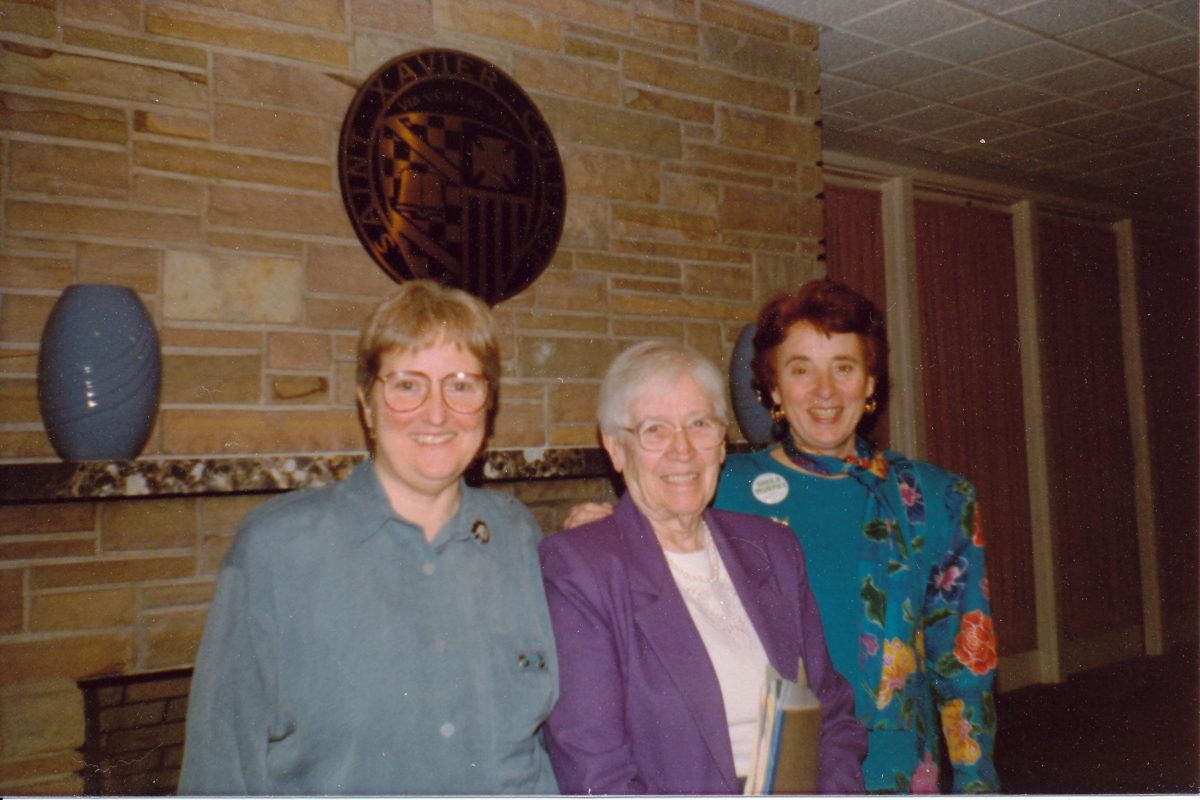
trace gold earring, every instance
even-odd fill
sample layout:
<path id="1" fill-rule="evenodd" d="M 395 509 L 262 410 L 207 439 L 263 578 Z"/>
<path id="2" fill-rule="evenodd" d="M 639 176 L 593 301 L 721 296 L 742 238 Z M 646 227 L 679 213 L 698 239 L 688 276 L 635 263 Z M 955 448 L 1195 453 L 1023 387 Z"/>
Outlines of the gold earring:
<path id="1" fill-rule="evenodd" d="M 864 402 L 864 411 L 868 414 L 874 414 L 878 407 L 878 401 L 873 395 Z"/>
<path id="2" fill-rule="evenodd" d="M 775 423 L 783 423 L 786 419 L 786 415 L 780 404 L 776 403 L 771 410 L 771 417 Z"/>

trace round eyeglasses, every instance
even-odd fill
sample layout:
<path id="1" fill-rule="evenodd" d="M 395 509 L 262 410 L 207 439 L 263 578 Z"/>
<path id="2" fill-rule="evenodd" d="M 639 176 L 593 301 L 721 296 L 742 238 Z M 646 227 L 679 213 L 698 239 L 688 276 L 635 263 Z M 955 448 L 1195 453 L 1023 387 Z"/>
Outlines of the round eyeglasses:
<path id="1" fill-rule="evenodd" d="M 394 412 L 409 412 L 421 407 L 429 396 L 433 380 L 428 374 L 415 371 L 399 371 L 375 378 L 382 384 L 384 402 Z M 489 394 L 489 383 L 485 376 L 473 373 L 457 372 L 446 375 L 439 380 L 442 401 L 446 407 L 453 411 L 466 414 L 479 412 L 487 403 Z"/>
<path id="2" fill-rule="evenodd" d="M 676 432 L 683 432 L 689 442 L 696 448 L 706 450 L 715 448 L 724 440 L 727 424 L 718 418 L 710 416 L 702 416 L 689 421 L 678 427 L 666 421 L 652 418 L 644 420 L 634 428 L 622 428 L 634 434 L 641 448 L 649 452 L 658 452 L 666 450 L 673 442 Z"/>

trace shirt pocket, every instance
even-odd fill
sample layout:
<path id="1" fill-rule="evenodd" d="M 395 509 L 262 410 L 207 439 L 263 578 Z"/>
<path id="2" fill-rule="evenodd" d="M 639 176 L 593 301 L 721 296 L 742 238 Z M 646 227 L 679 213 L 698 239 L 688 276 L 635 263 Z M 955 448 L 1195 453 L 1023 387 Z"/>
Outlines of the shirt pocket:
<path id="1" fill-rule="evenodd" d="M 533 736 L 552 708 L 557 680 L 552 641 L 532 636 L 495 635 L 492 642 L 492 672 L 494 683 L 493 701 L 496 705 L 497 737 L 502 740 L 519 741 Z"/>

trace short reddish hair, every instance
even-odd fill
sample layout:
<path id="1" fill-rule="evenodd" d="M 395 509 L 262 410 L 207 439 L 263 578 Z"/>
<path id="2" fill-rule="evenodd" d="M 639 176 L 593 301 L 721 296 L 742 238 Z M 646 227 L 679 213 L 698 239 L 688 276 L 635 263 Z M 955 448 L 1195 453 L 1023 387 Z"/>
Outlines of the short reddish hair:
<path id="1" fill-rule="evenodd" d="M 835 333 L 853 333 L 859 337 L 868 374 L 876 379 L 876 394 L 881 396 L 886 385 L 887 343 L 883 316 L 870 300 L 845 285 L 829 279 L 808 281 L 796 290 L 777 294 L 760 309 L 753 341 L 754 354 L 751 361 L 757 389 L 766 404 L 777 383 L 775 352 L 794 325 L 803 321 L 828 336 Z"/>

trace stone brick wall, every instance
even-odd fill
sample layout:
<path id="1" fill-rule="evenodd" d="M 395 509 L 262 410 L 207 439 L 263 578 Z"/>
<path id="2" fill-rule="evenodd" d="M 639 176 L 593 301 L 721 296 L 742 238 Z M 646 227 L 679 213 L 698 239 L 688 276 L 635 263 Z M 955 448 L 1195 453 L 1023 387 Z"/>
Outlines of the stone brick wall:
<path id="1" fill-rule="evenodd" d="M 403 52 L 432 45 L 466 50 L 496 63 L 526 89 L 548 120 L 562 153 L 568 186 L 567 227 L 553 263 L 533 288 L 496 308 L 503 325 L 504 386 L 492 447 L 593 446 L 593 413 L 597 383 L 611 356 L 629 342 L 656 335 L 683 339 L 724 363 L 737 332 L 771 291 L 822 274 L 816 30 L 724 0 L 0 0 L 0 461 L 53 458 L 36 409 L 36 350 L 44 320 L 61 289 L 74 282 L 115 282 L 135 288 L 151 311 L 163 343 L 164 381 L 160 415 L 144 456 L 361 451 L 363 444 L 353 407 L 353 348 L 362 318 L 392 284 L 361 249 L 343 212 L 336 176 L 336 136 L 353 91 L 378 64 Z M 219 562 L 240 517 L 260 495 L 0 506 L 0 793 L 75 794 L 82 790 L 83 703 L 77 679 L 190 666 Z M 555 530 L 564 504 L 610 491 L 605 481 L 538 481 L 504 487 L 531 504 L 546 530 Z"/>
<path id="2" fill-rule="evenodd" d="M 3 158 L 3 234 L 0 249 L 0 459 L 53 456 L 39 423 L 34 382 L 36 346 L 45 319 L 60 289 L 73 282 L 115 282 L 138 289 L 160 328 L 165 363 L 161 413 L 145 455 L 356 450 L 363 446 L 353 409 L 353 346 L 360 320 L 392 284 L 357 244 L 337 189 L 336 141 L 343 114 L 359 83 L 382 61 L 417 47 L 442 46 L 465 49 L 497 63 L 525 87 L 546 116 L 563 153 L 568 187 L 566 231 L 553 264 L 532 288 L 497 308 L 504 325 L 504 400 L 493 447 L 595 444 L 590 415 L 596 382 L 611 356 L 626 343 L 649 336 L 680 337 L 720 360 L 765 294 L 816 274 L 821 224 L 816 30 L 725 0 L 520 0 L 504 3 L 481 0 L 192 0 L 15 0 L 0 13 L 0 152 Z"/>

